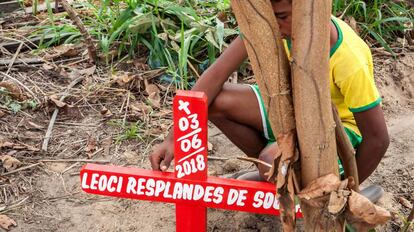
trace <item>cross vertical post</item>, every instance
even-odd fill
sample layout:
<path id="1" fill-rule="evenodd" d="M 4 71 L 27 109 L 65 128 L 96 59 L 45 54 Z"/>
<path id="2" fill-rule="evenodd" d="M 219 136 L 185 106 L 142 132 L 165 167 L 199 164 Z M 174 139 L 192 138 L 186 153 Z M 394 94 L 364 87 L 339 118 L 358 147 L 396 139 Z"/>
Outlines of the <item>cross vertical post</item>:
<path id="1" fill-rule="evenodd" d="M 174 137 L 175 177 L 179 179 L 183 178 L 188 180 L 207 181 L 207 123 L 208 115 L 207 96 L 202 92 L 178 91 L 174 99 L 173 104 Z M 176 231 L 185 232 L 191 232 L 193 231 L 202 232 L 206 231 L 207 225 L 207 211 L 205 206 L 197 206 L 185 204 L 176 204 Z"/>

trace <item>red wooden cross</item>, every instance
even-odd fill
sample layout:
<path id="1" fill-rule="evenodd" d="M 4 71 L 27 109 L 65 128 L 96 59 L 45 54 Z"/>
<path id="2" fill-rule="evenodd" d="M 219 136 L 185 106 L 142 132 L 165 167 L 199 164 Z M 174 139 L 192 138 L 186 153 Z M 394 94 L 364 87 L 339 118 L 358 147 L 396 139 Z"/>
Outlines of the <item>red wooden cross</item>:
<path id="1" fill-rule="evenodd" d="M 178 91 L 173 103 L 174 113 L 174 139 L 175 173 L 155 171 L 136 168 L 111 166 L 92 164 L 86 164 L 82 169 L 80 175 L 82 189 L 86 192 L 92 194 L 152 201 L 176 203 L 176 232 L 186 232 L 195 231 L 202 232 L 207 230 L 207 217 L 206 208 L 216 208 L 266 214 L 279 215 L 279 204 L 276 198 L 275 185 L 269 183 L 220 178 L 207 175 L 207 128 L 208 113 L 207 99 L 204 93 L 189 91 Z M 297 205 L 297 216 L 302 217 L 300 210 Z"/>

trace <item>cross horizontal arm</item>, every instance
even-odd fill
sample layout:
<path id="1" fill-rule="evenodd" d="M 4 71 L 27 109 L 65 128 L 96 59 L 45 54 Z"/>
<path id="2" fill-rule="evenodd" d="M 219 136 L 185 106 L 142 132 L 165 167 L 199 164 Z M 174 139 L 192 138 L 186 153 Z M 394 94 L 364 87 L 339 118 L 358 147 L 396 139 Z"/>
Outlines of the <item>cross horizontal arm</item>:
<path id="1" fill-rule="evenodd" d="M 179 179 L 174 176 L 175 173 L 154 171 L 136 168 L 122 167 L 92 164 L 86 164 L 82 169 L 80 174 L 83 191 L 92 194 L 124 198 L 153 201 L 172 203 L 184 203 L 213 208 L 250 212 L 264 214 L 279 215 L 279 203 L 274 192 L 275 186 L 269 183 L 237 180 L 214 177 L 208 177 L 206 181 L 202 181 Z M 299 210 L 296 216 L 302 216 Z"/>

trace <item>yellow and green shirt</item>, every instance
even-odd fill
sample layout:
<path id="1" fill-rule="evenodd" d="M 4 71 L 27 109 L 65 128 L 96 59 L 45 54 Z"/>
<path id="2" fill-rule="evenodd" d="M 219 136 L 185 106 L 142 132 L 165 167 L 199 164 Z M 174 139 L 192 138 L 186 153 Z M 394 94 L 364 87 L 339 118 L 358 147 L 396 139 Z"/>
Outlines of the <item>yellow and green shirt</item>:
<path id="1" fill-rule="evenodd" d="M 350 26 L 338 18 L 332 17 L 332 21 L 335 25 L 338 32 L 338 39 L 335 45 L 330 49 L 330 90 L 332 101 L 337 107 L 339 115 L 347 133 L 354 147 L 358 146 L 362 139 L 361 134 L 357 126 L 353 113 L 365 111 L 376 106 L 382 101 L 374 82 L 373 65 L 371 52 L 368 46 L 353 30 Z M 290 58 L 290 42 L 285 40 L 285 50 Z"/>

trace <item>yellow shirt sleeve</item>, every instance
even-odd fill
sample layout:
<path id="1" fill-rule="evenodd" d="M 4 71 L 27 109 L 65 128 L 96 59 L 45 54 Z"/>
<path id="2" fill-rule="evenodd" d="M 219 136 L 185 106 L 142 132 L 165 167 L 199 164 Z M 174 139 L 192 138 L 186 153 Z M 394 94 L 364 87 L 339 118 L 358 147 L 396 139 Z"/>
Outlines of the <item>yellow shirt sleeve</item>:
<path id="1" fill-rule="evenodd" d="M 375 85 L 373 77 L 370 71 L 368 66 L 360 68 L 347 77 L 334 82 L 339 87 L 340 91 L 344 97 L 344 103 L 352 113 L 365 111 L 374 107 L 381 103 L 381 99 L 379 93 Z"/>

